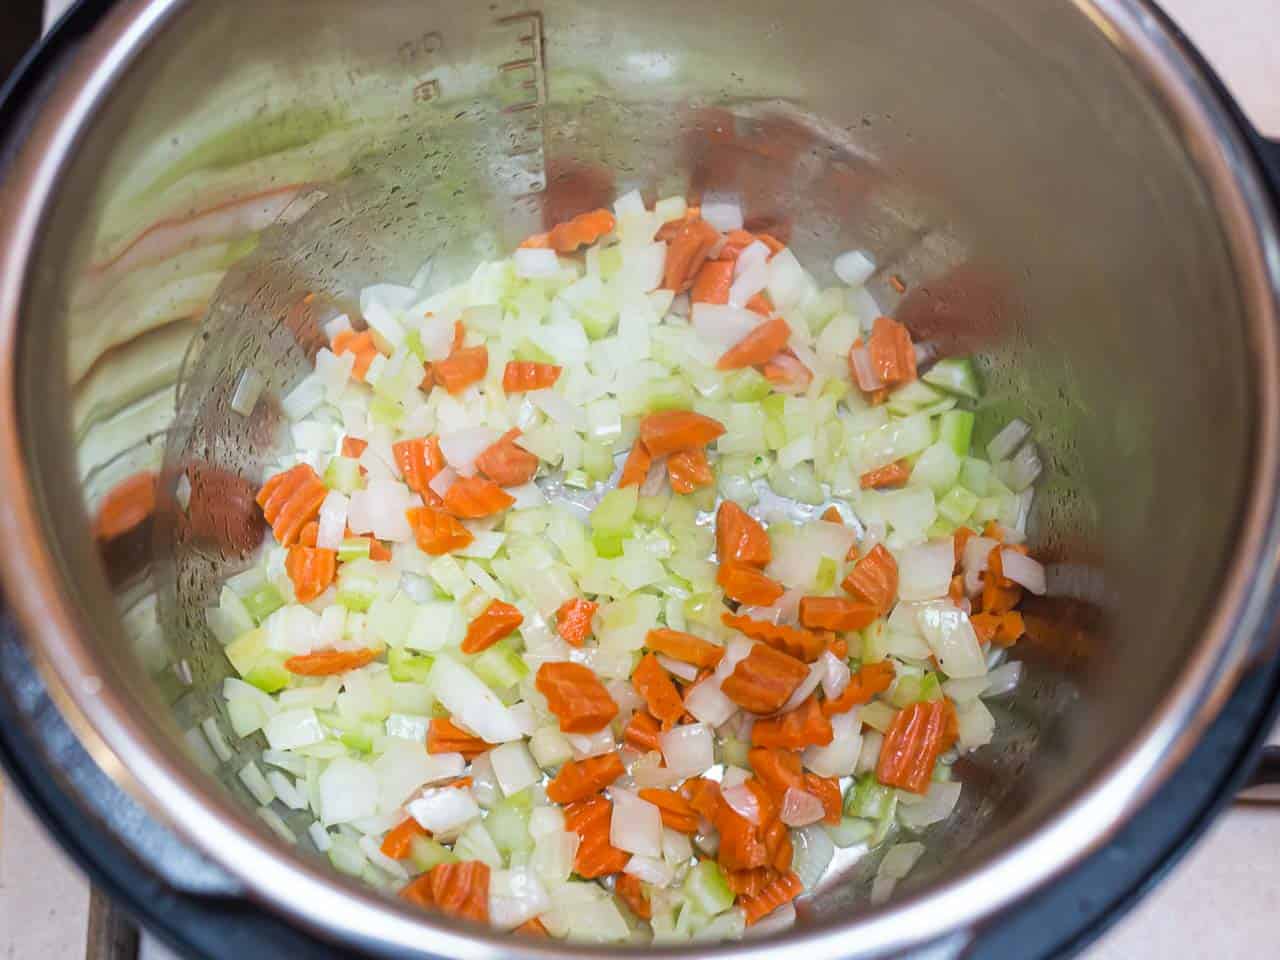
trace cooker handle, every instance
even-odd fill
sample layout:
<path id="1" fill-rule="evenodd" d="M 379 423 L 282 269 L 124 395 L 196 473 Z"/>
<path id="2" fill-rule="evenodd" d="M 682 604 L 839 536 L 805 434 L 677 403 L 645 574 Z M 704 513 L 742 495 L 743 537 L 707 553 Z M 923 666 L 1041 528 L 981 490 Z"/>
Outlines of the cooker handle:
<path id="1" fill-rule="evenodd" d="M 1264 173 L 1270 184 L 1278 209 L 1280 209 L 1280 139 L 1270 139 L 1255 131 L 1251 131 L 1251 139 L 1260 160 Z"/>

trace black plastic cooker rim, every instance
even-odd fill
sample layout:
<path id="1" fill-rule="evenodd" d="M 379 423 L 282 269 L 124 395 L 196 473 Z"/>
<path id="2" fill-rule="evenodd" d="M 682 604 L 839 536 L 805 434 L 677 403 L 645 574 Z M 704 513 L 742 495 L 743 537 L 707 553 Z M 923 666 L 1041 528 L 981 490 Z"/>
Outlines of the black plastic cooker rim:
<path id="1" fill-rule="evenodd" d="M 1023 960 L 1073 955 L 1091 943 L 1155 886 L 1198 838 L 1248 778 L 1280 707 L 1280 664 L 1270 657 L 1247 675 L 1188 759 L 1112 841 L 1051 885 L 1001 914 L 975 933 L 963 952 L 966 956 Z M 0 765 L 47 830 L 93 882 L 149 930 L 185 956 L 252 960 L 281 957 L 316 958 L 351 956 L 349 950 L 316 940 L 245 898 L 199 896 L 176 890 L 147 869 L 118 837 L 79 806 L 29 728 L 29 720 L 6 681 L 12 682 L 12 670 L 35 674 L 12 617 L 0 613 L 0 645 L 8 648 L 4 671 L 0 676 Z M 0 91 L 0 143 L 16 135 L 22 106 L 37 97 L 52 68 L 102 19 L 112 0 L 79 0 L 27 55 Z M 1247 123 L 1215 73 L 1183 36 L 1185 50 L 1207 77 L 1271 174 L 1274 201 L 1280 202 L 1280 149 L 1259 137 Z M 43 709 L 54 709 L 46 697 Z"/>

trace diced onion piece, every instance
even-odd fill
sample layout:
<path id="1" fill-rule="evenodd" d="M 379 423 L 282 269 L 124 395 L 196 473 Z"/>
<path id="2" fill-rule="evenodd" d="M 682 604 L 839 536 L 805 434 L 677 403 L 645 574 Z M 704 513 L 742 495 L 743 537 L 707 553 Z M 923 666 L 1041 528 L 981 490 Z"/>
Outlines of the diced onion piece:
<path id="1" fill-rule="evenodd" d="M 481 454 L 500 438 L 500 433 L 491 427 L 479 426 L 445 433 L 440 436 L 440 450 L 448 464 L 461 476 L 472 476 L 476 472 L 475 461 Z"/>
<path id="2" fill-rule="evenodd" d="M 550 388 L 527 392 L 525 397 L 555 422 L 569 427 L 576 431 L 583 432 L 588 427 L 585 409 L 573 404 L 561 394 Z"/>
<path id="3" fill-rule="evenodd" d="M 610 827 L 610 842 L 614 847 L 632 854 L 656 859 L 662 856 L 662 824 L 660 811 L 657 807 L 628 790 L 613 787 L 608 793 L 613 805 Z"/>
<path id="4" fill-rule="evenodd" d="M 1022 662 L 1010 662 L 1002 665 L 990 671 L 987 678 L 987 684 L 984 695 L 989 697 L 1002 695 L 1013 691 L 1019 684 L 1023 668 Z"/>
<path id="5" fill-rule="evenodd" d="M 542 774 L 523 742 L 514 741 L 500 745 L 489 752 L 490 762 L 497 780 L 505 795 L 510 796 L 541 780 Z"/>
<path id="6" fill-rule="evenodd" d="M 898 557 L 900 598 L 906 601 L 930 600 L 946 596 L 949 588 L 954 564 L 954 546 L 951 539 L 941 539 L 906 547 Z"/>
<path id="7" fill-rule="evenodd" d="M 837 256 L 833 264 L 834 272 L 841 282 L 851 287 L 859 287 L 865 284 L 875 271 L 875 263 L 867 254 L 860 250 L 851 250 Z"/>
<path id="8" fill-rule="evenodd" d="M 689 689 L 685 696 L 684 707 L 688 712 L 700 721 L 714 727 L 718 727 L 728 721 L 738 708 L 736 704 L 722 692 L 719 682 L 713 677 L 709 677 Z"/>
<path id="9" fill-rule="evenodd" d="M 797 875 L 806 891 L 812 891 L 825 873 L 834 856 L 835 844 L 827 830 L 820 826 L 809 826 L 793 832 L 794 855 L 792 869 Z"/>
<path id="10" fill-rule="evenodd" d="M 908 829 L 918 832 L 928 826 L 946 819 L 951 815 L 958 801 L 961 791 L 961 783 L 957 781 L 935 782 L 931 783 L 924 797 L 919 797 L 903 792 L 898 810 L 898 819 Z"/>
<path id="11" fill-rule="evenodd" d="M 669 886 L 674 878 L 674 871 L 671 865 L 663 859 L 637 855 L 633 855 L 622 872 L 636 877 L 643 882 L 662 887 Z"/>
<path id="12" fill-rule="evenodd" d="M 916 619 L 943 672 L 952 678 L 960 679 L 985 676 L 987 671 L 985 658 L 968 615 L 949 602 L 935 602 L 919 605 L 916 611 Z"/>
<path id="13" fill-rule="evenodd" d="M 961 566 L 964 572 L 964 585 L 967 595 L 974 596 L 982 591 L 982 575 L 987 569 L 991 550 L 999 545 L 999 540 L 983 537 L 972 537 L 965 543 L 961 560 Z"/>
<path id="14" fill-rule="evenodd" d="M 870 392 L 884 388 L 885 384 L 871 362 L 869 351 L 864 346 L 855 346 L 851 349 L 850 356 L 854 374 L 859 389 L 865 392 Z"/>
<path id="15" fill-rule="evenodd" d="M 425 829 L 437 835 L 454 833 L 482 814 L 470 790 L 451 786 L 427 788 L 406 806 L 407 813 Z"/>
<path id="16" fill-rule="evenodd" d="M 826 699 L 835 700 L 846 689 L 851 679 L 851 671 L 847 662 L 835 656 L 829 651 L 825 651 L 819 662 L 823 664 L 824 670 L 821 682 Z"/>
<path id="17" fill-rule="evenodd" d="M 488 898 L 489 922 L 499 930 L 511 930 L 549 910 L 553 904 L 549 895 L 534 869 L 530 867 L 514 867 L 509 870 L 499 870 L 490 872 Z"/>
<path id="18" fill-rule="evenodd" d="M 755 825 L 760 825 L 760 812 L 758 799 L 752 790 L 743 783 L 738 783 L 728 787 L 722 787 L 721 796 L 725 803 L 737 814 Z"/>
<path id="19" fill-rule="evenodd" d="M 631 765 L 630 775 L 639 789 L 652 788 L 663 789 L 682 782 L 687 776 L 664 765 L 662 755 L 655 750 L 642 756 Z"/>
<path id="20" fill-rule="evenodd" d="M 668 767 L 687 776 L 698 776 L 714 765 L 714 739 L 711 727 L 704 723 L 680 725 L 659 735 L 660 746 Z"/>
<path id="21" fill-rule="evenodd" d="M 817 689 L 826 673 L 826 666 L 819 660 L 809 665 L 809 672 L 806 678 L 802 681 L 784 704 L 776 713 L 780 714 L 789 712 L 797 707 Z"/>
<path id="22" fill-rule="evenodd" d="M 338 757 L 330 762 L 318 779 L 318 785 L 321 815 L 326 826 L 348 822 L 376 815 L 379 807 L 379 783 L 377 775 L 371 766 L 345 757 Z"/>
<path id="23" fill-rule="evenodd" d="M 432 667 L 430 682 L 437 698 L 457 721 L 489 743 L 501 743 L 520 739 L 522 735 L 520 724 L 495 693 L 468 668 L 447 657 L 438 657 Z"/>
<path id="24" fill-rule="evenodd" d="M 428 316 L 420 327 L 419 334 L 426 360 L 432 362 L 446 359 L 451 353 L 455 336 L 455 322 L 448 314 Z"/>
<path id="25" fill-rule="evenodd" d="M 1043 596 L 1046 591 L 1046 576 L 1044 567 L 1037 561 L 1012 549 L 1006 548 L 1001 550 L 1001 566 L 1003 575 L 1021 585 L 1034 594 Z"/>
<path id="26" fill-rule="evenodd" d="M 555 251 L 548 248 L 520 248 L 515 251 L 513 259 L 517 275 L 523 278 L 538 278 L 554 276 L 559 272 L 560 267 Z"/>
<path id="27" fill-rule="evenodd" d="M 318 743 L 325 738 L 325 732 L 312 708 L 282 711 L 269 719 L 263 729 L 269 745 L 273 750 L 292 750 Z"/>
<path id="28" fill-rule="evenodd" d="M 958 746 L 963 750 L 974 750 L 990 742 L 994 734 L 994 718 L 981 699 L 957 705 L 957 718 L 959 730 Z"/>
<path id="29" fill-rule="evenodd" d="M 349 498 L 337 490 L 330 490 L 322 504 L 319 515 L 316 547 L 334 550 L 339 548 L 342 542 L 347 524 Z"/>
<path id="30" fill-rule="evenodd" d="M 250 416 L 265 385 L 263 377 L 254 368 L 245 368 L 242 373 L 235 388 L 230 405 L 232 411 L 242 416 Z"/>
<path id="31" fill-rule="evenodd" d="M 1015 418 L 1000 431 L 987 445 L 987 451 L 990 458 L 993 462 L 1008 459 L 1030 434 L 1031 430 L 1030 426 L 1020 419 Z"/>
<path id="32" fill-rule="evenodd" d="M 856 766 L 861 748 L 861 724 L 859 708 L 835 715 L 831 719 L 833 738 L 830 744 L 823 746 L 808 746 L 802 755 L 804 765 L 818 775 L 826 777 L 838 777 L 852 774 Z"/>
<path id="33" fill-rule="evenodd" d="M 583 759 L 601 755 L 612 752 L 617 747 L 611 728 L 607 727 L 593 734 L 564 734 L 570 745 L 575 759 Z"/>
<path id="34" fill-rule="evenodd" d="M 924 845 L 916 842 L 895 845 L 888 851 L 880 864 L 873 882 L 870 898 L 873 904 L 881 904 L 889 899 L 898 881 L 906 876 L 925 851 Z"/>
<path id="35" fill-rule="evenodd" d="M 762 321 L 758 314 L 740 307 L 727 304 L 694 303 L 691 314 L 693 327 L 699 339 L 714 349 L 718 354 L 723 353 L 744 339 Z"/>
<path id="36" fill-rule="evenodd" d="M 659 664 L 670 673 L 683 680 L 691 681 L 697 678 L 699 671 L 697 666 L 679 661 L 660 653 L 657 657 Z"/>
<path id="37" fill-rule="evenodd" d="M 443 498 L 448 491 L 458 479 L 458 473 L 451 467 L 446 466 L 428 482 L 429 489 L 437 495 Z"/>
<path id="38" fill-rule="evenodd" d="M 720 232 L 725 233 L 735 230 L 742 229 L 744 221 L 743 209 L 737 200 L 723 199 L 704 199 L 701 208 L 701 217 L 710 225 Z"/>
<path id="39" fill-rule="evenodd" d="M 783 823 L 791 827 L 803 827 L 820 821 L 824 816 L 824 808 L 820 799 L 811 793 L 789 786 L 785 792 L 780 815 Z"/>

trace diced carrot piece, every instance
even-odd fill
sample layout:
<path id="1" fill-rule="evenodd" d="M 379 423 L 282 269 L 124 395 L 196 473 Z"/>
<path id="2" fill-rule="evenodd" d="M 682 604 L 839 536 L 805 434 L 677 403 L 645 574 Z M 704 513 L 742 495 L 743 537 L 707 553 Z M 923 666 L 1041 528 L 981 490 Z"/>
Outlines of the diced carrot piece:
<path id="1" fill-rule="evenodd" d="M 401 891 L 401 897 L 420 906 L 434 909 L 447 915 L 480 923 L 487 923 L 489 918 L 488 903 L 490 872 L 488 865 L 480 861 L 439 864 L 413 881 Z"/>
<path id="2" fill-rule="evenodd" d="M 319 527 L 318 521 L 313 520 L 306 524 L 302 529 L 299 535 L 297 545 L 308 547 L 317 547 Z"/>
<path id="3" fill-rule="evenodd" d="M 474 541 L 474 535 L 453 516 L 434 507 L 424 506 L 406 510 L 406 515 L 413 531 L 417 545 L 426 553 L 433 556 L 440 556 L 468 545 Z"/>
<path id="4" fill-rule="evenodd" d="M 609 841 L 612 812 L 612 803 L 600 794 L 588 799 L 576 802 L 565 808 L 565 829 L 577 833 L 580 841 L 574 864 L 574 871 L 587 880 L 623 871 L 631 855 L 614 847 Z"/>
<path id="5" fill-rule="evenodd" d="M 838 509 L 833 505 L 826 508 L 820 517 L 823 521 L 838 524 L 843 524 L 844 520 Z"/>
<path id="6" fill-rule="evenodd" d="M 677 451 L 703 447 L 714 441 L 725 432 L 725 427 L 719 421 L 688 410 L 670 410 L 651 414 L 641 420 L 639 432 L 646 449 L 652 457 L 666 456 Z"/>
<path id="7" fill-rule="evenodd" d="M 721 683 L 723 694 L 740 707 L 757 714 L 768 714 L 780 709 L 810 672 L 802 662 L 766 644 L 755 644 L 746 658 L 737 663 L 732 674 Z"/>
<path id="8" fill-rule="evenodd" d="M 779 716 L 758 720 L 752 727 L 752 746 L 777 747 L 796 750 L 812 745 L 825 746 L 831 743 L 834 733 L 829 719 L 823 712 L 816 697 L 812 695 L 799 706 Z"/>
<path id="9" fill-rule="evenodd" d="M 757 239 L 754 234 L 741 229 L 736 229 L 727 233 L 717 259 L 731 262 L 735 261 L 741 253 Z"/>
<path id="10" fill-rule="evenodd" d="M 437 436 L 433 436 L 400 441 L 392 445 L 392 452 L 405 483 L 411 490 L 421 495 L 434 494 L 429 487 L 429 483 L 445 468 L 446 464 Z"/>
<path id="11" fill-rule="evenodd" d="M 745 309 L 749 310 L 767 318 L 772 314 L 772 308 L 766 294 L 762 292 L 754 295 L 749 299 L 745 305 Z"/>
<path id="12" fill-rule="evenodd" d="M 822 703 L 822 711 L 829 716 L 846 712 L 856 706 L 870 702 L 876 694 L 883 692 L 891 686 L 895 673 L 893 661 L 885 660 L 865 664 L 852 675 L 849 683 L 839 697 Z"/>
<path id="13" fill-rule="evenodd" d="M 728 887 L 737 897 L 748 897 L 756 895 L 778 876 L 778 872 L 768 865 L 746 870 L 722 870 Z"/>
<path id="14" fill-rule="evenodd" d="M 319 597 L 336 578 L 337 568 L 337 553 L 333 550 L 298 544 L 289 548 L 286 555 L 285 568 L 288 575 L 293 584 L 296 598 L 299 603 L 307 603 Z"/>
<path id="15" fill-rule="evenodd" d="M 858 561 L 842 583 L 842 588 L 856 599 L 860 599 L 872 604 L 882 617 L 891 610 L 896 599 L 898 588 L 898 566 L 892 554 L 882 544 L 878 544 Z"/>
<path id="16" fill-rule="evenodd" d="M 970 528 L 961 526 L 957 529 L 953 536 L 954 552 L 954 568 L 958 569 L 961 565 L 965 547 L 968 542 L 975 534 Z"/>
<path id="17" fill-rule="evenodd" d="M 684 713 L 683 701 L 676 687 L 653 653 L 643 656 L 631 676 L 633 686 L 645 701 L 649 713 L 660 721 L 664 730 L 670 730 Z"/>
<path id="18" fill-rule="evenodd" d="M 563 370 L 559 365 L 529 361 L 508 361 L 504 369 L 503 382 L 503 389 L 507 394 L 534 391 L 552 387 L 558 380 Z"/>
<path id="19" fill-rule="evenodd" d="M 368 441 L 360 438 L 349 436 L 344 436 L 341 447 L 341 455 L 350 458 L 359 458 L 368 447 Z"/>
<path id="20" fill-rule="evenodd" d="M 574 217 L 570 220 L 557 225 L 545 234 L 538 234 L 529 238 L 520 245 L 524 248 L 549 248 L 561 253 L 571 253 L 583 246 L 592 244 L 613 230 L 615 226 L 615 218 L 611 212 L 601 208 Z"/>
<path id="21" fill-rule="evenodd" d="M 555 778 L 549 782 L 546 789 L 547 797 L 555 803 L 565 805 L 586 799 L 601 791 L 627 772 L 617 751 L 579 760 L 570 760 L 563 765 Z"/>
<path id="22" fill-rule="evenodd" d="M 581 598 L 574 598 L 561 605 L 556 614 L 557 630 L 560 636 L 573 646 L 580 648 L 592 632 L 592 620 L 598 608 L 599 603 Z"/>
<path id="23" fill-rule="evenodd" d="M 675 452 L 668 457 L 666 463 L 668 475 L 673 491 L 678 494 L 687 494 L 715 483 L 715 477 L 704 449 L 697 448 Z"/>
<path id="24" fill-rule="evenodd" d="M 475 383 L 483 379 L 488 370 L 488 351 L 484 345 L 455 350 L 448 358 L 432 364 L 433 375 L 436 383 L 443 387 L 451 394 L 456 395 Z"/>
<path id="25" fill-rule="evenodd" d="M 506 510 L 515 503 L 516 499 L 491 480 L 478 476 L 457 478 L 444 494 L 444 506 L 447 511 L 460 518 L 473 519 L 486 517 Z"/>
<path id="26" fill-rule="evenodd" d="M 519 446 L 515 441 L 521 435 L 521 431 L 513 428 L 506 433 L 477 457 L 475 464 L 480 473 L 500 486 L 505 487 L 519 486 L 533 479 L 538 469 L 539 461 L 537 456 Z"/>
<path id="27" fill-rule="evenodd" d="M 512 633 L 523 623 L 523 615 L 515 606 L 495 599 L 489 603 L 481 614 L 471 621 L 461 647 L 463 653 L 472 654 L 481 652 Z"/>
<path id="28" fill-rule="evenodd" d="M 284 547 L 292 546 L 305 525 L 318 517 L 320 507 L 328 493 L 327 487 L 309 464 L 299 463 L 293 467 L 268 479 L 257 495 L 256 500 L 279 543 Z"/>
<path id="29" fill-rule="evenodd" d="M 667 628 L 658 628 L 647 632 L 645 646 L 654 651 L 682 662 L 691 664 L 701 668 L 714 668 L 723 657 L 724 647 L 688 633 Z"/>
<path id="30" fill-rule="evenodd" d="M 777 803 L 781 804 L 787 789 L 805 790 L 805 777 L 800 754 L 794 751 L 773 748 L 753 747 L 748 754 L 748 763 L 758 779 L 771 793 Z"/>
<path id="31" fill-rule="evenodd" d="M 801 623 L 806 627 L 843 632 L 864 629 L 878 618 L 879 610 L 869 602 L 856 600 L 846 597 L 807 596 L 801 599 L 799 609 Z"/>
<path id="32" fill-rule="evenodd" d="M 751 618 L 744 615 L 724 612 L 721 617 L 723 623 L 730 628 L 735 629 L 754 640 L 760 641 L 806 663 L 811 663 L 817 660 L 828 646 L 822 635 L 803 629 Z"/>
<path id="33" fill-rule="evenodd" d="M 535 687 L 548 700 L 548 708 L 559 720 L 560 729 L 567 733 L 594 733 L 604 728 L 617 715 L 618 706 L 593 671 L 580 664 L 565 661 L 543 663 L 536 674 Z"/>
<path id="34" fill-rule="evenodd" d="M 995 519 L 987 521 L 983 528 L 982 535 L 987 538 L 996 540 L 1002 543 L 1006 540 L 1006 535 L 1004 530 Z"/>
<path id="35" fill-rule="evenodd" d="M 708 260 L 703 265 L 696 276 L 691 292 L 691 303 L 727 304 L 733 280 L 735 266 L 732 260 Z"/>
<path id="36" fill-rule="evenodd" d="M 699 217 L 694 219 L 685 219 L 668 223 L 657 231 L 656 239 L 668 243 L 661 287 L 679 293 L 690 289 L 712 249 L 719 242 L 719 232 Z"/>
<path id="37" fill-rule="evenodd" d="M 306 676 L 327 676 L 339 674 L 365 666 L 377 659 L 378 651 L 370 649 L 348 651 L 324 650 L 288 658 L 285 662 L 285 669 L 294 674 Z"/>
<path id="38" fill-rule="evenodd" d="M 739 904 L 743 911 L 748 926 L 757 922 L 783 905 L 790 902 L 803 893 L 803 886 L 798 876 L 793 871 L 780 875 L 761 891 L 753 896 L 743 898 Z"/>
<path id="39" fill-rule="evenodd" d="M 650 920 L 652 915 L 651 907 L 648 896 L 645 892 L 641 881 L 634 875 L 624 873 L 619 875 L 615 883 L 615 892 L 623 901 L 635 916 L 642 920 Z"/>
<path id="40" fill-rule="evenodd" d="M 1001 586 L 995 576 L 984 575 L 983 587 L 981 597 L 981 612 L 992 614 L 1003 614 L 1012 611 L 1022 599 L 1022 588 L 1016 584 L 1009 586 Z"/>
<path id="41" fill-rule="evenodd" d="M 688 799 L 695 810 L 702 817 L 710 821 L 714 819 L 717 810 L 721 802 L 721 792 L 719 783 L 701 777 L 688 779 L 680 788 L 680 794 Z"/>
<path id="42" fill-rule="evenodd" d="M 858 478 L 861 489 L 880 489 L 898 487 L 902 486 L 909 480 L 910 470 L 905 461 L 900 460 L 864 473 Z"/>
<path id="43" fill-rule="evenodd" d="M 718 861 L 726 871 L 735 871 L 753 869 L 765 866 L 768 860 L 768 852 L 755 826 L 750 821 L 736 813 L 727 803 L 721 801 L 712 822 L 719 834 L 720 844 L 717 854 Z"/>
<path id="44" fill-rule="evenodd" d="M 718 370 L 734 370 L 765 363 L 781 351 L 786 345 L 790 337 L 791 331 L 790 327 L 782 317 L 774 317 L 759 324 L 718 359 L 716 366 Z"/>
<path id="45" fill-rule="evenodd" d="M 776 812 L 771 814 L 772 818 L 767 824 L 762 832 L 762 838 L 765 845 L 768 865 L 777 871 L 784 872 L 790 868 L 794 852 L 788 828 L 778 817 Z"/>
<path id="46" fill-rule="evenodd" d="M 459 753 L 468 761 L 492 749 L 493 745 L 463 729 L 449 719 L 437 717 L 431 719 L 428 730 L 426 749 L 429 754 Z"/>
<path id="47" fill-rule="evenodd" d="M 624 463 L 618 483 L 619 488 L 641 485 L 646 479 L 652 463 L 652 458 L 642 440 L 637 437 Z"/>
<path id="48" fill-rule="evenodd" d="M 112 487 L 101 501 L 94 522 L 94 536 L 100 542 L 107 542 L 139 526 L 154 514 L 156 502 L 156 474 L 152 472 L 143 472 L 131 476 Z"/>
<path id="49" fill-rule="evenodd" d="M 947 596 L 954 603 L 958 605 L 965 599 L 966 595 L 963 576 L 959 574 L 952 576 L 948 589 Z"/>
<path id="50" fill-rule="evenodd" d="M 915 353 L 910 334 L 904 325 L 882 315 L 875 320 L 867 345 L 867 349 L 873 369 L 885 386 L 893 386 L 915 380 L 917 375 Z"/>
<path id="51" fill-rule="evenodd" d="M 646 788 L 639 791 L 640 798 L 656 806 L 659 810 L 664 827 L 690 835 L 696 834 L 699 826 L 699 814 L 688 799 L 675 791 L 652 788 Z"/>
<path id="52" fill-rule="evenodd" d="M 429 836 L 428 832 L 411 817 L 405 820 L 386 834 L 380 847 L 380 852 L 384 855 L 393 859 L 405 859 L 409 854 L 412 847 L 412 841 L 416 838 Z"/>
<path id="53" fill-rule="evenodd" d="M 948 715 L 954 715 L 954 705 L 946 698 L 935 701 L 915 703 L 897 712 L 884 737 L 876 770 L 877 779 L 883 784 L 921 794 L 927 791 L 937 759 L 946 748 L 947 731 L 951 721 Z"/>
<path id="54" fill-rule="evenodd" d="M 838 825 L 842 818 L 843 799 L 837 778 L 822 777 L 810 772 L 805 774 L 803 789 L 815 796 L 822 802 L 824 811 L 824 822 L 830 825 Z"/>
<path id="55" fill-rule="evenodd" d="M 550 935 L 546 928 L 538 917 L 533 917 L 512 930 L 514 934 L 523 936 L 545 938 L 549 937 Z"/>
<path id="56" fill-rule="evenodd" d="M 848 645 L 845 638 L 834 635 L 829 635 L 827 648 L 837 659 L 844 660 L 848 658 Z"/>
<path id="57" fill-rule="evenodd" d="M 657 719 L 643 710 L 638 710 L 632 714 L 623 732 L 623 743 L 635 750 L 644 753 L 660 750 L 659 734 L 661 733 L 661 725 Z"/>
<path id="58" fill-rule="evenodd" d="M 1025 634 L 1025 624 L 1021 613 L 1015 610 L 1002 613 L 983 612 L 975 614 L 970 618 L 973 627 L 980 641 L 984 643 L 993 643 L 998 646 L 1007 647 L 1017 642 Z"/>
<path id="59" fill-rule="evenodd" d="M 761 568 L 771 561 L 771 544 L 764 527 L 734 501 L 726 500 L 719 505 L 716 516 L 716 538 L 718 559 L 722 563 L 731 560 Z"/>
<path id="60" fill-rule="evenodd" d="M 351 353 L 355 358 L 351 376 L 358 381 L 363 381 L 371 364 L 379 352 L 375 344 L 371 330 L 358 332 L 348 329 L 337 334 L 331 342 L 331 351 L 336 354 Z"/>
<path id="61" fill-rule="evenodd" d="M 757 606 L 769 606 L 778 600 L 784 592 L 784 588 L 759 570 L 736 561 L 722 561 L 717 574 L 717 581 L 727 596 L 740 603 Z"/>

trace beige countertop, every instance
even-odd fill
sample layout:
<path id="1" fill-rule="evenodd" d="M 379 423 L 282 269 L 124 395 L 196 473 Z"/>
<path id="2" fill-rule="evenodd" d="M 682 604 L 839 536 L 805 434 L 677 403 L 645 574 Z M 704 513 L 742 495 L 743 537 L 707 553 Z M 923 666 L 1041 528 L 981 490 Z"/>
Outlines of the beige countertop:
<path id="1" fill-rule="evenodd" d="M 1151 896 L 1085 954 L 1086 960 L 1200 960 L 1204 958 L 1263 960 L 1280 954 L 1280 807 L 1236 807 L 1226 814 Z M 89 898 L 86 882 L 46 838 L 13 793 L 0 780 L 0 960 L 66 960 L 84 957 Z M 1164 5 L 1219 72 L 1251 120 L 1264 133 L 1280 138 L 1280 0 L 1164 0 Z M 68 0 L 53 0 L 60 9 Z"/>

